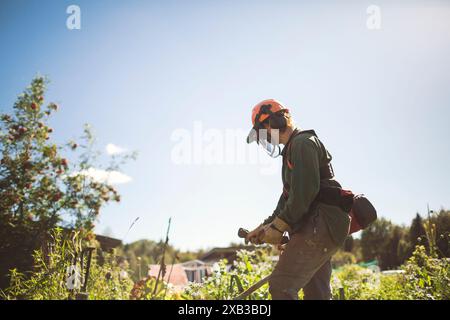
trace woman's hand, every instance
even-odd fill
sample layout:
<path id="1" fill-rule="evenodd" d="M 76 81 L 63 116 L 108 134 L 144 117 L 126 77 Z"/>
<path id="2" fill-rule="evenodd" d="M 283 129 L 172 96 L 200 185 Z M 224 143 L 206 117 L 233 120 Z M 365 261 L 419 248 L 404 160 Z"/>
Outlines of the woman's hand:
<path id="1" fill-rule="evenodd" d="M 247 244 L 249 242 L 253 244 L 260 244 L 262 243 L 261 240 L 260 240 L 266 226 L 262 224 L 260 225 L 252 231 L 248 233 L 245 239 L 245 243 Z"/>
<path id="2" fill-rule="evenodd" d="M 262 243 L 269 243 L 267 244 L 277 245 L 281 243 L 282 235 L 283 237 L 283 232 L 272 227 L 272 223 L 265 226 L 264 227 L 261 234 L 260 235 L 259 241 Z"/>

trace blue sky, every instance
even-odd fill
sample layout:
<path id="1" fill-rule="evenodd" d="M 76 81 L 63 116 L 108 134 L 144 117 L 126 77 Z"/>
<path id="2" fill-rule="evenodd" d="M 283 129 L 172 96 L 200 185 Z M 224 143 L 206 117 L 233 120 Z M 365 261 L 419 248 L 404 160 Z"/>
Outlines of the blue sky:
<path id="1" fill-rule="evenodd" d="M 298 125 L 303 128 L 314 128 L 333 156 L 333 165 L 338 179 L 344 186 L 366 194 L 373 202 L 381 215 L 397 223 L 409 223 L 417 211 L 425 213 L 427 202 L 433 209 L 450 208 L 450 152 L 448 143 L 450 111 L 450 3 L 443 1 L 341 1 L 339 6 L 333 1 L 2 1 L 0 5 L 0 111 L 10 111 L 15 98 L 37 73 L 48 75 L 51 80 L 47 98 L 60 104 L 61 109 L 51 121 L 58 142 L 79 136 L 85 122 L 93 124 L 100 149 L 110 143 L 139 152 L 138 160 L 125 166 L 122 171 L 133 180 L 117 187 L 122 194 L 122 203 L 110 205 L 104 209 L 97 227 L 99 233 L 110 227 L 115 237 L 122 238 L 135 217 L 141 217 L 127 237 L 127 242 L 143 238 L 156 239 L 163 237 L 169 216 L 173 219 L 172 244 L 184 249 L 227 245 L 231 241 L 237 241 L 236 231 L 239 226 L 254 227 L 273 211 L 281 189 L 280 168 L 272 175 L 262 173 L 261 164 L 225 165 L 176 165 L 170 157 L 175 144 L 171 137 L 174 131 L 183 128 L 192 133 L 196 121 L 200 121 L 204 129 L 249 131 L 251 107 L 264 98 L 277 98 L 289 107 Z M 71 3 L 81 7 L 81 30 L 68 30 L 66 9 Z M 369 30 L 366 25 L 368 5 L 377 4 L 381 10 L 381 30 Z M 244 148 L 256 149 L 255 144 Z"/>

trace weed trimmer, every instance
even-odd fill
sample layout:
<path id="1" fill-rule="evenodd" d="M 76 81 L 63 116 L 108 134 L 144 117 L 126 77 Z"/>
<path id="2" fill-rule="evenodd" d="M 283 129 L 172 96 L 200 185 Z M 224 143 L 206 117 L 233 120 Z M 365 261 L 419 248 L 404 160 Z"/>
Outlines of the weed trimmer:
<path id="1" fill-rule="evenodd" d="M 251 286 L 246 290 L 242 292 L 237 296 L 232 299 L 234 300 L 242 300 L 249 296 L 251 294 L 269 281 L 272 275 L 268 275 L 257 282 Z M 246 237 L 249 232 L 249 231 L 243 228 L 239 228 L 238 232 L 238 236 L 241 238 L 246 238 Z M 283 236 L 281 241 L 281 245 L 286 244 L 289 240 L 289 238 L 285 236 Z"/>

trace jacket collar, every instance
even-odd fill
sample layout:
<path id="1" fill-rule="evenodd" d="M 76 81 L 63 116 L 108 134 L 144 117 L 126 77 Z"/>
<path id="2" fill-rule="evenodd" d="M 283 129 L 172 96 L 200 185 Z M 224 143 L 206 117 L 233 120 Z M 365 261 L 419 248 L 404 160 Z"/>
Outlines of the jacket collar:
<path id="1" fill-rule="evenodd" d="M 317 136 L 314 130 L 302 130 L 302 131 L 296 128 L 292 133 L 284 147 L 281 153 L 282 156 L 284 156 L 288 149 L 290 144 L 291 143 L 293 138 L 298 135 L 304 133 L 309 133 L 315 136 Z"/>

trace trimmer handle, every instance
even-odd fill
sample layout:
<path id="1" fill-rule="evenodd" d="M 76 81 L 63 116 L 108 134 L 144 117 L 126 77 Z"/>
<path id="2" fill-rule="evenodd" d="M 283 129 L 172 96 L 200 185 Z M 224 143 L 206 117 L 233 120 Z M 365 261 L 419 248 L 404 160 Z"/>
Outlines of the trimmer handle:
<path id="1" fill-rule="evenodd" d="M 246 238 L 246 236 L 247 236 L 249 232 L 248 230 L 243 228 L 239 228 L 238 233 L 238 237 L 241 238 Z"/>
<path id="2" fill-rule="evenodd" d="M 242 238 L 246 238 L 249 232 L 248 230 L 243 228 L 239 228 L 238 233 L 238 237 Z M 283 244 L 281 245 L 288 243 L 289 239 L 287 236 L 283 236 L 280 244 Z"/>

